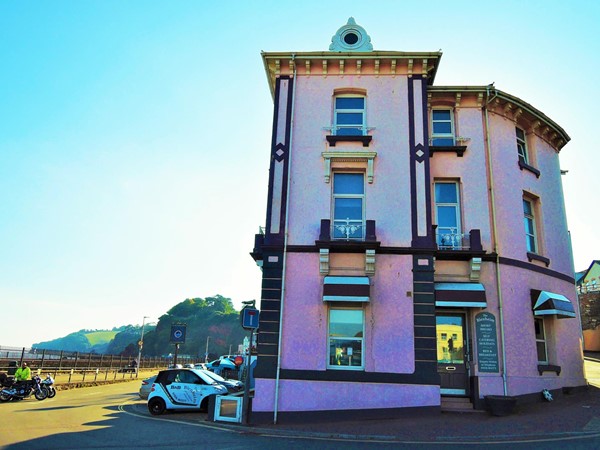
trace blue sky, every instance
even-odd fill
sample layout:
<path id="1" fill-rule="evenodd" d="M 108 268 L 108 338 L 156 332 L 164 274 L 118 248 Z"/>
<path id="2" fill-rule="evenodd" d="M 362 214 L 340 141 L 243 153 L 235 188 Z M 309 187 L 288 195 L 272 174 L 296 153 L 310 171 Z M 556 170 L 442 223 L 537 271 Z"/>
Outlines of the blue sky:
<path id="1" fill-rule="evenodd" d="M 249 256 L 258 227 L 264 224 L 272 111 L 272 103 L 259 51 L 327 51 L 333 33 L 352 16 L 369 32 L 376 50 L 444 51 L 435 85 L 494 85 L 530 103 L 559 123 L 573 139 L 561 152 L 561 166 L 570 172 L 563 178 L 569 225 L 573 240 L 576 270 L 584 270 L 600 253 L 598 191 L 595 107 L 600 101 L 598 70 L 600 8 L 595 2 L 519 1 L 492 2 L 464 1 L 285 2 L 265 1 L 3 1 L 0 7 L 0 302 L 14 312 L 25 305 L 30 315 L 5 321 L 0 329 L 0 345 L 21 346 L 62 336 L 82 328 L 105 328 L 142 321 L 143 315 L 155 320 L 169 308 L 185 298 L 220 294 L 233 299 L 237 308 L 243 300 L 260 299 L 260 271 Z"/>

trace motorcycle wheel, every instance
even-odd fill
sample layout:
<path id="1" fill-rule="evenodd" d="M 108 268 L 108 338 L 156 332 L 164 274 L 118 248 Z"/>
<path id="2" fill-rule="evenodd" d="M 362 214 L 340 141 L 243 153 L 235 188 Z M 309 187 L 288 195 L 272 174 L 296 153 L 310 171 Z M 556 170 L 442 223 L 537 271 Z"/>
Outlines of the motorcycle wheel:
<path id="1" fill-rule="evenodd" d="M 56 394 L 56 390 L 52 387 L 48 388 L 47 387 L 48 393 L 47 399 L 48 398 L 53 398 Z"/>
<path id="2" fill-rule="evenodd" d="M 43 387 L 39 388 L 41 389 L 35 391 L 35 398 L 39 401 L 46 399 L 48 396 L 48 392 L 47 388 Z"/>
<path id="3" fill-rule="evenodd" d="M 0 401 L 4 402 L 9 401 L 12 399 L 12 395 L 9 394 L 3 391 L 0 391 Z"/>

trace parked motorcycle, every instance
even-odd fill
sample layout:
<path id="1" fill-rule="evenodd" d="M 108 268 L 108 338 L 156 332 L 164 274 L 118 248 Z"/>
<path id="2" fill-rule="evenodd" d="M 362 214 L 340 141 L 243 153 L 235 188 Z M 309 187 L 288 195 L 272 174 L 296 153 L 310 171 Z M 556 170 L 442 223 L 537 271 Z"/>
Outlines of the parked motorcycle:
<path id="1" fill-rule="evenodd" d="M 41 386 L 47 388 L 48 392 L 47 398 L 53 398 L 56 394 L 56 390 L 53 385 L 54 384 L 54 380 L 49 373 L 46 377 L 45 379 L 41 381 Z"/>
<path id="2" fill-rule="evenodd" d="M 36 399 L 41 401 L 48 397 L 48 389 L 41 384 L 41 378 L 35 374 L 30 381 L 15 382 L 13 378 L 8 378 L 2 381 L 3 388 L 0 391 L 0 401 L 21 400 L 29 397 L 33 394 Z"/>

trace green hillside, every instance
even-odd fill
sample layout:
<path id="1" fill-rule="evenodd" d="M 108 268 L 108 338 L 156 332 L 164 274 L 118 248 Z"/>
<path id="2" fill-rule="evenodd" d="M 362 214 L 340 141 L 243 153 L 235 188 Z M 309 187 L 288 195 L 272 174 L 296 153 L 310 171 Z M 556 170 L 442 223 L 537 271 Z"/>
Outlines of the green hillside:
<path id="1" fill-rule="evenodd" d="M 109 331 L 97 331 L 86 333 L 85 334 L 91 346 L 94 346 L 102 344 L 106 344 L 113 340 L 118 331 L 114 330 Z"/>

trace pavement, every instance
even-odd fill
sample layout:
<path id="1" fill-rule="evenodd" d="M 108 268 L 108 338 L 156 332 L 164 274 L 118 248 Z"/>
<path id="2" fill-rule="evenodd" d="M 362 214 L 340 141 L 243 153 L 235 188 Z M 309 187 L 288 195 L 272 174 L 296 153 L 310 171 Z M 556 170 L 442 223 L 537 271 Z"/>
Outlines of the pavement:
<path id="1" fill-rule="evenodd" d="M 285 423 L 251 426 L 217 423 L 213 425 L 245 433 L 278 435 L 330 439 L 347 439 L 369 441 L 399 441 L 407 443 L 484 443 L 569 440 L 585 437 L 600 438 L 600 354 L 586 354 L 586 373 L 589 383 L 587 389 L 570 394 L 563 394 L 555 396 L 554 400 L 518 405 L 512 415 L 498 417 L 483 411 L 427 413 L 390 419 L 343 421 L 318 421 L 307 423 Z"/>

